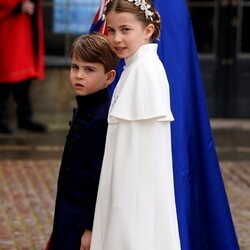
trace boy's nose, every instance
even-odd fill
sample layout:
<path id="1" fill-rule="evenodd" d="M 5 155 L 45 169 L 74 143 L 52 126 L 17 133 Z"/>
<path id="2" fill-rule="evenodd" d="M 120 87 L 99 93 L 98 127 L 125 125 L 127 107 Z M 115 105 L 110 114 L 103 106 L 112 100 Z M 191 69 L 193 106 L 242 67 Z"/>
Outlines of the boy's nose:
<path id="1" fill-rule="evenodd" d="M 83 79 L 84 77 L 83 71 L 82 73 L 80 70 L 79 70 L 76 75 L 77 78 L 79 79 Z"/>

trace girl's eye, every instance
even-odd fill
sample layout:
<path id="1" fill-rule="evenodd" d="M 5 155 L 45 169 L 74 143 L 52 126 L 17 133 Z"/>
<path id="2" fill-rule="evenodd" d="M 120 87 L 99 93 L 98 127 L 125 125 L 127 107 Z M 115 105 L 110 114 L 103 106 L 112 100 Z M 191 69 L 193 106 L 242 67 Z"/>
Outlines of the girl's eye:
<path id="1" fill-rule="evenodd" d="M 124 28 L 123 27 L 122 32 L 127 32 L 131 29 L 127 28 Z"/>
<path id="2" fill-rule="evenodd" d="M 109 28 L 108 29 L 108 33 L 114 33 L 114 30 Z"/>

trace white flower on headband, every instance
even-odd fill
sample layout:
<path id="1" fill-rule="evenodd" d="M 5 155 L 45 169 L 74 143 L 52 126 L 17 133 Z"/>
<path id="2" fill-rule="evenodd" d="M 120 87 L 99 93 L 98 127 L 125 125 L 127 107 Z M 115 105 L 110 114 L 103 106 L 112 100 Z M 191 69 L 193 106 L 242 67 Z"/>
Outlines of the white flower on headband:
<path id="1" fill-rule="evenodd" d="M 133 3 L 137 6 L 140 7 L 141 10 L 144 11 L 146 19 L 150 19 L 153 23 L 153 13 L 154 12 L 150 11 L 151 5 L 148 4 L 144 1 L 146 0 L 128 0 L 128 1 Z"/>
<path id="2" fill-rule="evenodd" d="M 144 11 L 146 19 L 150 19 L 153 23 L 153 14 L 154 14 L 151 10 L 150 12 L 151 5 L 147 4 L 145 0 L 126 0 L 129 2 L 133 3 L 137 6 L 140 7 L 141 10 Z M 103 12 L 104 14 L 106 10 L 106 8 L 108 3 L 112 1 L 113 0 L 107 0 L 105 4 Z M 103 18 L 102 16 L 103 20 L 105 19 L 105 15 L 103 14 Z"/>

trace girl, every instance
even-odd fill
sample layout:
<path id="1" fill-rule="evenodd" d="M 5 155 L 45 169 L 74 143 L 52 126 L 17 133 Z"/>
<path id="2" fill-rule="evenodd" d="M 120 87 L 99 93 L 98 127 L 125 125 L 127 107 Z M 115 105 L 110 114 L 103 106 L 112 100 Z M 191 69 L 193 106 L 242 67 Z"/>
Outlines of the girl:
<path id="1" fill-rule="evenodd" d="M 162 64 L 157 56 L 157 44 L 152 43 L 159 37 L 160 29 L 160 16 L 155 10 L 151 1 L 127 0 L 113 0 L 106 3 L 105 13 L 108 29 L 108 35 L 111 46 L 119 58 L 125 59 L 126 65 L 113 95 L 108 118 L 109 123 L 104 157 L 96 207 L 91 246 L 91 250 L 171 250 L 180 249 L 179 236 L 174 193 L 171 147 L 170 123 L 173 119 L 170 107 L 168 80 Z"/>

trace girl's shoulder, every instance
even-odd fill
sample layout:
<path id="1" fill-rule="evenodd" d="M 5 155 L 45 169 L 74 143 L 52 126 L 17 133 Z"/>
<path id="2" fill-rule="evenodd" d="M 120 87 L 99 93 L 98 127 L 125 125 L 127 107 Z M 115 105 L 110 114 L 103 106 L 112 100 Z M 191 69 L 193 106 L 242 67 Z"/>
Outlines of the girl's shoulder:
<path id="1" fill-rule="evenodd" d="M 150 73 L 154 72 L 158 72 L 158 76 L 160 74 L 166 74 L 165 71 L 164 67 L 157 53 L 145 53 L 145 54 L 137 58 L 131 65 L 131 70 L 134 71 L 138 71 L 138 73 L 150 74 Z"/>
<path id="2" fill-rule="evenodd" d="M 169 121 L 173 120 L 172 114 L 170 110 L 169 91 L 168 80 L 163 66 L 157 55 L 148 53 L 137 58 L 130 64 L 125 69 L 118 84 L 118 88 L 120 88 L 118 96 L 113 97 L 116 99 L 111 108 L 110 112 L 110 116 L 122 119 L 133 121 L 137 120 L 154 119 L 154 118 Z"/>
<path id="3" fill-rule="evenodd" d="M 127 82 L 126 84 L 132 85 L 132 83 L 131 82 L 135 82 L 135 85 L 133 84 L 133 88 L 134 87 L 138 86 L 140 89 L 142 81 L 144 86 L 150 85 L 153 88 L 161 88 L 165 89 L 166 86 L 168 86 L 168 82 L 166 72 L 164 67 L 157 54 L 152 54 L 148 53 L 137 59 L 128 67 L 127 73 L 125 69 L 124 74 L 127 75 L 126 80 L 130 82 L 130 83 Z M 157 82 L 157 84 L 154 83 Z"/>

